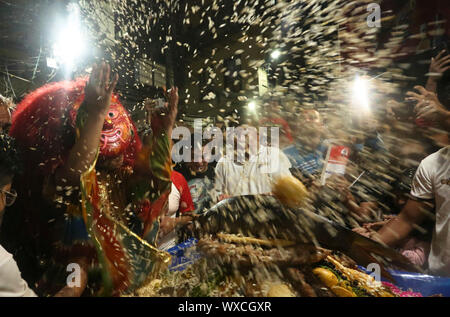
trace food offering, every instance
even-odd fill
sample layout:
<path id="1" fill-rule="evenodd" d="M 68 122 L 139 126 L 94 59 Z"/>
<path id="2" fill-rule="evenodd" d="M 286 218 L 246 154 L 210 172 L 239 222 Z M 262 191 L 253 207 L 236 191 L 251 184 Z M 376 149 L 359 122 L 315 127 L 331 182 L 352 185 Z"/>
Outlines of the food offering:
<path id="1" fill-rule="evenodd" d="M 356 263 L 351 259 L 343 254 L 309 244 L 299 244 L 284 240 L 269 240 L 226 234 L 219 234 L 213 238 L 204 238 L 199 241 L 198 247 L 208 260 L 210 267 L 229 267 L 231 271 L 245 272 L 250 276 L 257 276 L 263 271 L 273 276 L 277 276 L 278 281 L 267 290 L 265 296 L 273 294 L 290 294 L 294 296 L 321 297 L 396 297 L 393 292 L 371 276 L 357 269 Z M 261 282 L 256 279 L 253 284 L 261 289 Z M 246 295 L 255 295 L 251 293 Z"/>
<path id="2" fill-rule="evenodd" d="M 245 196 L 229 198 L 220 202 L 205 213 L 196 218 L 192 233 L 198 240 L 194 247 L 191 243 L 182 256 L 183 261 L 173 260 L 175 267 L 162 275 L 159 279 L 138 290 L 137 296 L 179 296 L 194 297 L 199 296 L 292 297 L 396 297 L 401 296 L 394 284 L 383 283 L 361 270 L 358 266 L 366 266 L 371 263 L 378 263 L 380 267 L 380 277 L 393 281 L 386 267 L 394 266 L 414 269 L 406 260 L 394 250 L 359 235 L 318 215 L 305 210 L 309 194 L 301 182 L 291 177 L 278 179 L 274 186 L 275 197 L 267 195 Z M 178 263 L 194 263 L 188 267 Z M 188 255 L 197 254 L 196 260 Z"/>
<path id="3" fill-rule="evenodd" d="M 397 297 L 389 288 L 385 286 L 379 281 L 377 281 L 371 276 L 354 268 L 346 267 L 335 258 L 331 256 L 327 256 L 324 260 L 319 263 L 317 267 L 313 269 L 314 275 L 318 277 L 336 296 L 341 297 Z"/>
<path id="4" fill-rule="evenodd" d="M 402 291 L 391 283 L 377 281 L 371 276 L 360 270 L 355 262 L 347 256 L 339 252 L 315 246 L 311 244 L 296 243 L 291 241 L 279 239 L 263 239 L 223 233 L 201 238 L 194 248 L 202 256 L 193 263 L 182 270 L 166 272 L 137 291 L 134 295 L 141 296 L 164 296 L 201 297 L 417 297 L 422 295 L 409 291 Z"/>
<path id="5" fill-rule="evenodd" d="M 400 296 L 388 271 L 387 267 L 395 267 L 411 268 L 407 261 L 394 250 L 359 235 L 324 218 L 303 209 L 308 199 L 308 194 L 302 183 L 291 178 L 279 179 L 274 189 L 276 197 L 266 195 L 233 197 L 222 201 L 203 214 L 196 218 L 192 233 L 198 240 L 193 250 L 188 251 L 183 255 L 188 263 L 189 253 L 199 255 L 192 265 L 182 269 L 172 270 L 163 274 L 160 279 L 145 286 L 138 291 L 138 296 L 227 296 L 266 297 L 274 296 L 289 297 L 396 297 Z M 380 267 L 380 278 L 390 280 L 393 284 L 382 283 L 359 268 L 372 263 L 378 263 Z"/>

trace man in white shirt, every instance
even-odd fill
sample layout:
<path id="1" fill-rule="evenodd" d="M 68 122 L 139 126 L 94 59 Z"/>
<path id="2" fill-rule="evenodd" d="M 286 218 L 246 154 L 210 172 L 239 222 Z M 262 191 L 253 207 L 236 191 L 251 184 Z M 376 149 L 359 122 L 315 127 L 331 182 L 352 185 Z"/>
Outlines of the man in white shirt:
<path id="1" fill-rule="evenodd" d="M 383 227 L 378 233 L 375 238 L 380 240 L 388 245 L 393 246 L 408 236 L 415 226 L 423 221 L 427 214 L 424 212 L 426 201 L 434 200 L 435 206 L 435 217 L 436 221 L 431 246 L 431 251 L 428 258 L 428 269 L 431 274 L 445 276 L 450 276 L 450 145 L 438 151 L 425 158 L 421 163 L 416 173 L 414 178 L 410 195 L 411 197 L 397 218 Z"/>
<path id="2" fill-rule="evenodd" d="M 17 197 L 17 193 L 11 188 L 12 179 L 16 171 L 18 158 L 17 153 L 14 147 L 12 138 L 8 137 L 7 135 L 1 134 L 0 137 L 0 147 L 2 150 L 0 156 L 0 229 L 5 208 L 6 207 L 12 205 Z M 35 293 L 29 288 L 27 284 L 22 278 L 17 264 L 10 253 L 8 253 L 0 244 L 0 297 L 36 297 Z"/>
<path id="3" fill-rule="evenodd" d="M 258 142 L 256 150 L 251 151 L 248 141 L 245 148 L 245 160 L 238 160 L 235 155 L 226 155 L 218 161 L 215 171 L 215 188 L 221 198 L 228 197 L 245 195 L 266 194 L 270 194 L 272 189 L 273 182 L 279 177 L 285 175 L 291 175 L 289 169 L 291 165 L 286 155 L 278 148 L 274 146 L 266 146 Z M 255 133 L 253 137 L 259 140 Z"/>
<path id="4" fill-rule="evenodd" d="M 29 288 L 27 284 L 22 278 L 19 270 L 16 263 L 13 258 L 11 254 L 9 253 L 0 245 L 0 297 L 36 297 L 35 293 Z"/>

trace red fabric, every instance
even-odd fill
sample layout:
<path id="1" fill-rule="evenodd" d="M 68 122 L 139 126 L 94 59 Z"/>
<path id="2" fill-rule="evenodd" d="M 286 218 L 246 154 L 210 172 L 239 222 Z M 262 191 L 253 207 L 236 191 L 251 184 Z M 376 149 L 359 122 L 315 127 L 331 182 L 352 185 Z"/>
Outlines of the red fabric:
<path id="1" fill-rule="evenodd" d="M 152 203 L 148 199 L 143 201 L 137 209 L 140 210 L 139 215 L 140 219 L 144 224 L 144 228 L 143 232 L 142 237 L 146 237 L 153 227 L 154 222 L 161 214 L 164 210 L 164 206 L 166 205 L 168 199 L 169 193 L 168 191 L 160 196 L 157 200 Z"/>
<path id="2" fill-rule="evenodd" d="M 180 213 L 183 213 L 195 210 L 188 184 L 186 180 L 183 175 L 175 171 L 172 171 L 171 176 L 171 180 L 179 192 L 180 194 L 180 205 L 179 209 Z"/>
<path id="3" fill-rule="evenodd" d="M 88 78 L 79 78 L 73 81 L 65 81 L 48 84 L 28 94 L 18 105 L 12 116 L 12 124 L 10 133 L 22 148 L 28 163 L 33 171 L 37 168 L 45 175 L 52 173 L 60 165 L 64 163 L 70 150 L 75 142 L 75 128 L 77 111 L 84 98 L 84 88 Z M 124 166 L 133 166 L 136 154 L 143 147 L 138 135 L 135 126 L 131 123 L 134 137 L 129 146 L 124 153 Z M 129 115 L 120 103 L 116 94 L 113 94 L 113 101 L 123 108 L 127 116 Z"/>

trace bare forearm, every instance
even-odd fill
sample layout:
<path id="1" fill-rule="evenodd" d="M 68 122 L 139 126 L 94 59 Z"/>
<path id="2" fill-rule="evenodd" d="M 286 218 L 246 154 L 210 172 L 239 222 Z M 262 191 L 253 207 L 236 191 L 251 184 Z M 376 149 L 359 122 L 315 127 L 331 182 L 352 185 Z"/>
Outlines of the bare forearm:
<path id="1" fill-rule="evenodd" d="M 161 220 L 161 234 L 164 236 L 175 229 L 175 224 L 176 226 L 175 220 L 174 218 L 170 218 L 166 216 Z"/>
<path id="2" fill-rule="evenodd" d="M 397 219 L 393 219 L 380 229 L 375 236 L 376 240 L 378 240 L 384 243 L 389 246 L 394 247 L 401 241 L 407 237 L 411 232 L 414 228 L 412 223 L 411 223 L 405 219 L 400 215 Z"/>
<path id="3" fill-rule="evenodd" d="M 394 246 L 409 235 L 416 225 L 420 224 L 426 216 L 423 210 L 424 205 L 419 201 L 409 199 L 405 206 L 401 212 L 398 217 L 394 218 L 390 221 L 384 226 L 378 232 L 375 238 L 386 244 L 390 246 Z"/>
<path id="4" fill-rule="evenodd" d="M 116 74 L 110 83 L 110 66 L 102 62 L 99 66 L 93 65 L 92 72 L 86 85 L 84 91 L 85 94 L 83 103 L 77 113 L 77 140 L 70 152 L 66 163 L 56 173 L 56 185 L 75 185 L 79 184 L 80 175 L 84 172 L 91 166 L 95 159 L 99 144 L 100 136 L 106 114 L 110 106 L 112 93 L 117 83 L 118 75 Z"/>
<path id="5" fill-rule="evenodd" d="M 75 144 L 72 148 L 65 164 L 57 174 L 57 180 L 64 178 L 71 184 L 78 184 L 81 174 L 88 170 L 95 160 L 99 145 L 99 142 L 104 120 L 104 115 L 100 113 L 88 114 L 82 127 L 80 127 L 79 136 Z"/>
<path id="6" fill-rule="evenodd" d="M 146 175 L 149 177 L 146 182 L 150 181 L 153 185 L 153 190 L 164 192 L 170 189 L 171 179 L 170 181 L 171 169 L 171 141 L 164 135 L 160 134 L 158 135 L 152 134 L 151 136 L 144 139 L 144 145 L 142 153 L 138 157 L 137 161 L 135 163 L 135 170 L 139 176 Z"/>
<path id="7" fill-rule="evenodd" d="M 165 235 L 174 230 L 185 225 L 190 221 L 192 220 L 192 218 L 188 216 L 183 216 L 182 214 L 182 216 L 175 218 L 168 218 L 168 217 L 162 220 L 163 224 L 161 228 L 162 234 Z"/>
<path id="8" fill-rule="evenodd" d="M 435 78 L 429 77 L 426 84 L 425 88 L 429 91 L 436 93 L 437 91 L 437 80 Z"/>

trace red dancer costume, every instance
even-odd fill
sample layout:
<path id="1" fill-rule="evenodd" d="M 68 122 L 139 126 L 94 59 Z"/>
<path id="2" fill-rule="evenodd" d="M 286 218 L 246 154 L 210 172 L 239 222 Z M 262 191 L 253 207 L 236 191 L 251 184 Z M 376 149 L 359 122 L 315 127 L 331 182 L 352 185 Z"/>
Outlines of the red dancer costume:
<path id="1" fill-rule="evenodd" d="M 85 88 L 90 85 L 85 78 L 74 81 L 53 83 L 38 89 L 27 96 L 19 105 L 13 116 L 10 134 L 15 137 L 19 146 L 25 154 L 26 173 L 20 184 L 21 205 L 25 236 L 36 245 L 34 252 L 39 258 L 43 270 L 68 276 L 66 268 L 68 263 L 80 261 L 89 268 L 88 287 L 84 294 L 118 295 L 135 289 L 157 268 L 168 263 L 170 256 L 153 247 L 159 228 L 159 216 L 165 207 L 170 189 L 170 177 L 171 171 L 169 127 L 165 123 L 163 116 L 152 116 L 152 134 L 141 141 L 129 115 L 115 94 L 109 93 L 111 100 L 100 135 L 92 135 L 100 144 L 92 162 L 78 176 L 78 185 L 58 176 L 61 170 L 76 172 L 69 165 L 76 161 L 76 153 L 72 153 L 92 120 L 93 105 L 85 105 Z M 41 292 L 52 295 L 67 281 L 46 277 L 44 284 L 53 284 Z M 176 108 L 177 96 L 169 101 L 169 108 Z M 109 67 L 106 82 L 109 82 Z M 102 95 L 97 98 L 101 103 Z"/>

